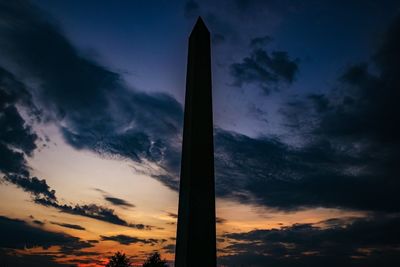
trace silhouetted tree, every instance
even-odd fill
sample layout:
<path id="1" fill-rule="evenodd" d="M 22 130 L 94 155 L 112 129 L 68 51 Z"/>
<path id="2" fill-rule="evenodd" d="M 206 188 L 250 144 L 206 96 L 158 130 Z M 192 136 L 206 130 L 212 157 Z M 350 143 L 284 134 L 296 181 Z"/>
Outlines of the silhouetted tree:
<path id="1" fill-rule="evenodd" d="M 129 259 L 125 254 L 120 252 L 116 252 L 114 255 L 109 258 L 109 262 L 107 263 L 106 267 L 131 267 L 131 263 Z"/>
<path id="2" fill-rule="evenodd" d="M 157 252 L 154 253 L 148 257 L 146 261 L 144 262 L 143 267 L 168 267 L 166 260 L 162 260 L 160 254 Z"/>

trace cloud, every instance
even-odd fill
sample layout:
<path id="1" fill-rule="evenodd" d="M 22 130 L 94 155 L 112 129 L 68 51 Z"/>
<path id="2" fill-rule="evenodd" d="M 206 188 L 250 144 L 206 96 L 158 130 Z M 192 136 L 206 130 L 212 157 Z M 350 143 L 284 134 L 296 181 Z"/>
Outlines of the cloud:
<path id="1" fill-rule="evenodd" d="M 168 253 L 174 254 L 175 252 L 175 244 L 170 244 L 163 247 L 163 248 L 167 254 Z"/>
<path id="2" fill-rule="evenodd" d="M 264 93 L 269 94 L 272 89 L 277 90 L 279 83 L 284 82 L 290 84 L 293 82 L 298 71 L 298 59 L 291 59 L 286 51 L 274 51 L 270 53 L 260 47 L 252 50 L 250 56 L 246 57 L 239 63 L 234 63 L 230 65 L 230 73 L 234 80 L 234 85 L 240 87 L 246 84 L 253 84 L 262 89 Z M 254 39 L 256 44 L 262 42 L 262 39 Z"/>
<path id="3" fill-rule="evenodd" d="M 135 207 L 135 205 L 130 203 L 127 201 L 123 199 L 117 198 L 108 194 L 106 191 L 97 188 L 93 189 L 101 193 L 106 201 L 112 204 L 112 205 L 119 206 L 131 207 Z"/>
<path id="4" fill-rule="evenodd" d="M 25 86 L 12 74 L 0 66 L 0 126 L 2 130 L 0 133 L 0 143 L 11 148 L 11 150 L 18 150 L 30 156 L 36 148 L 36 144 L 35 143 L 38 137 L 33 131 L 31 127 L 27 124 L 20 114 L 19 110 L 17 109 L 17 105 L 22 105 L 28 108 L 28 111 L 33 113 L 38 112 L 32 101 L 32 97 Z M 4 170 L 4 166 L 0 171 L 19 173 L 17 169 Z M 23 164 L 18 164 L 22 166 L 23 168 Z"/>
<path id="5" fill-rule="evenodd" d="M 86 230 L 85 228 L 79 225 L 73 224 L 63 223 L 55 222 L 51 222 L 52 224 L 67 228 L 78 230 Z"/>
<path id="6" fill-rule="evenodd" d="M 21 173 L 24 175 L 28 175 L 28 172 L 25 159 L 23 153 L 16 151 L 13 150 L 9 148 L 5 145 L 1 143 L 0 144 L 0 154 L 2 158 L 2 160 L 0 163 L 1 172 L 4 173 Z"/>
<path id="7" fill-rule="evenodd" d="M 178 214 L 169 212 L 167 212 L 167 215 L 171 218 L 175 220 L 178 219 Z M 222 224 L 226 222 L 226 219 L 220 217 L 216 217 L 216 223 Z M 176 222 L 172 223 L 175 224 L 175 223 Z"/>
<path id="8" fill-rule="evenodd" d="M 0 230 L 1 234 L 0 247 L 10 249 L 20 249 L 40 247 L 47 249 L 52 246 L 60 246 L 62 250 L 68 250 L 72 251 L 92 247 L 90 243 L 80 240 L 79 238 L 60 233 L 52 232 L 36 227 L 30 225 L 22 220 L 7 218 L 9 217 L 0 216 Z"/>
<path id="9" fill-rule="evenodd" d="M 42 267 L 71 267 L 76 265 L 69 264 L 56 262 L 57 258 L 57 255 L 45 254 L 17 254 L 11 251 L 0 250 L 0 255 L 2 262 L 5 266 L 19 266 Z"/>
<path id="10" fill-rule="evenodd" d="M 226 222 L 227 220 L 223 218 L 219 217 L 216 217 L 216 223 L 222 224 Z"/>
<path id="11" fill-rule="evenodd" d="M 104 199 L 110 203 L 117 206 L 118 206 L 134 207 L 136 206 L 130 203 L 125 200 L 118 198 L 109 196 L 105 196 Z"/>
<path id="12" fill-rule="evenodd" d="M 33 133 L 32 128 L 26 125 L 24 120 L 21 116 L 16 107 L 17 101 L 16 99 L 7 99 L 7 97 L 14 97 L 5 90 L 3 86 L 9 86 L 7 85 L 1 84 L 2 88 L 0 92 L 1 96 L 0 101 L 0 110 L 2 114 L 0 124 L 3 129 L 0 134 L 0 140 L 4 143 L 8 144 L 16 149 L 19 149 L 27 155 L 31 155 L 33 151 L 36 147 L 35 141 L 37 140 L 37 136 Z"/>
<path id="13" fill-rule="evenodd" d="M 77 204 L 74 206 L 64 204 L 60 204 L 57 202 L 46 199 L 40 198 L 36 198 L 35 203 L 45 206 L 50 207 L 56 208 L 62 212 L 87 217 L 117 225 L 129 227 L 138 229 L 143 230 L 151 230 L 153 227 L 149 225 L 129 223 L 115 214 L 114 210 L 109 208 L 100 206 L 95 204 L 81 205 Z"/>
<path id="14" fill-rule="evenodd" d="M 31 94 L 27 90 L 24 84 L 17 80 L 15 76 L 0 66 L 0 126 L 1 130 L 0 135 L 0 172 L 4 175 L 1 177 L 4 181 L 12 183 L 35 196 L 45 197 L 51 199 L 55 199 L 55 191 L 50 189 L 45 180 L 35 177 L 30 177 L 30 171 L 26 161 L 26 156 L 31 156 L 37 147 L 36 144 L 38 137 L 29 125 L 21 115 L 18 106 L 22 106 L 37 119 L 39 112 L 33 103 Z"/>
<path id="15" fill-rule="evenodd" d="M 55 190 L 53 190 L 49 187 L 44 179 L 40 179 L 36 177 L 27 177 L 15 175 L 7 175 L 2 178 L 6 181 L 10 182 L 16 185 L 21 188 L 25 191 L 30 193 L 37 197 L 42 196 L 43 196 L 49 199 L 55 200 L 56 198 L 55 194 Z"/>
<path id="16" fill-rule="evenodd" d="M 298 266 L 319 266 L 323 261 L 326 266 L 395 266 L 400 260 L 399 255 L 394 252 L 399 245 L 399 232 L 396 227 L 400 219 L 399 215 L 391 216 L 374 215 L 370 217 L 354 219 L 334 219 L 316 224 L 296 224 L 278 229 L 262 230 L 263 229 L 240 233 L 230 233 L 223 236 L 232 242 L 223 250 L 233 254 L 220 258 L 221 263 L 229 265 L 234 264 L 250 264 L 254 266 L 264 266 L 272 264 L 276 266 L 293 266 L 294 262 Z"/>
<path id="17" fill-rule="evenodd" d="M 179 218 L 178 217 L 178 214 L 169 212 L 168 211 L 167 215 L 172 218 L 175 219 Z"/>
<path id="18" fill-rule="evenodd" d="M 33 220 L 32 222 L 37 225 L 42 226 L 45 224 L 45 223 L 39 220 Z"/>
<path id="19" fill-rule="evenodd" d="M 280 210 L 290 211 L 306 208 L 320 207 L 384 211 L 398 211 L 398 207 L 393 200 L 398 198 L 395 189 L 387 188 L 381 183 L 380 176 L 374 173 L 356 172 L 357 167 L 366 163 L 365 158 L 342 151 L 336 145 L 326 141 L 311 143 L 305 146 L 297 148 L 286 144 L 276 139 L 266 138 L 253 138 L 237 133 L 216 129 L 215 134 L 215 154 L 216 186 L 217 196 L 221 197 L 232 198 L 243 203 L 256 204 Z M 173 178 L 168 178 L 168 182 L 178 186 Z M 371 194 L 377 197 L 371 199 Z"/>
<path id="20" fill-rule="evenodd" d="M 147 239 L 143 239 L 129 236 L 125 235 L 104 236 L 103 237 L 103 234 L 101 237 L 103 241 L 114 241 L 119 243 L 123 245 L 128 245 L 136 243 L 148 244 L 153 245 L 161 241 L 157 239 L 151 239 L 153 238 Z"/>
<path id="21" fill-rule="evenodd" d="M 215 139 L 216 148 L 215 152 L 216 174 L 216 189 L 219 196 L 230 197 L 245 203 L 255 203 L 272 208 L 289 211 L 309 207 L 322 207 L 395 212 L 400 210 L 397 204 L 398 195 L 396 191 L 398 182 L 393 178 L 385 177 L 380 162 L 375 163 L 369 159 L 370 155 L 355 155 L 348 150 L 342 151 L 340 146 L 325 140 L 307 145 L 299 148 L 294 148 L 277 140 L 266 138 L 255 139 L 235 133 L 218 130 Z M 364 164 L 372 166 L 377 163 L 376 170 L 372 168 L 363 170 Z M 382 179 L 386 179 L 390 184 L 382 183 Z"/>

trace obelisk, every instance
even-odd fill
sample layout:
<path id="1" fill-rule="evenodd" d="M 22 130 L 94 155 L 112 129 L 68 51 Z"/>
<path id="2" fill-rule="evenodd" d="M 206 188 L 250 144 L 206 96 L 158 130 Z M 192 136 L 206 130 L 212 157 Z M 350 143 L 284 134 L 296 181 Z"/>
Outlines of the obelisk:
<path id="1" fill-rule="evenodd" d="M 210 33 L 201 18 L 199 17 L 190 35 L 189 40 L 186 87 L 183 136 L 178 217 L 175 262 L 175 267 L 216 267 L 216 239 L 215 216 L 215 190 L 214 167 L 213 128 L 212 101 Z"/>

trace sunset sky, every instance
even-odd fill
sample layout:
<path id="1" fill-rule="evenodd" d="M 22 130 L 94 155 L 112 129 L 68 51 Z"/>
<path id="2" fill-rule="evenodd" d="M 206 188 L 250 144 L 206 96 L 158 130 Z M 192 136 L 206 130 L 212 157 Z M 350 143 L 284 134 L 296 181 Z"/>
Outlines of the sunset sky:
<path id="1" fill-rule="evenodd" d="M 132 0 L 115 1 L 83 0 L 0 0 L 0 266 L 67 267 L 103 267 L 108 257 L 117 251 L 123 251 L 139 266 L 150 253 L 157 250 L 173 267 L 176 227 L 188 36 L 198 16 L 202 16 L 212 34 L 212 61 L 218 264 L 222 266 L 361 266 L 400 266 L 400 170 L 398 165 L 400 126 L 400 5 L 399 1 L 233 0 L 212 1 Z"/>

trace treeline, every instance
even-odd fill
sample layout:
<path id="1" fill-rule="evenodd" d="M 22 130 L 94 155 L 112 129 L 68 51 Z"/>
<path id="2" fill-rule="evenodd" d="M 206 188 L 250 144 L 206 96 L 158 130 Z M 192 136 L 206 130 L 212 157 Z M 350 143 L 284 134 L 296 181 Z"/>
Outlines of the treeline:
<path id="1" fill-rule="evenodd" d="M 132 263 L 129 258 L 126 254 L 119 252 L 117 252 L 109 258 L 109 262 L 107 263 L 105 267 L 131 267 Z M 149 256 L 143 264 L 142 267 L 168 267 L 167 261 L 165 259 L 161 259 L 161 256 L 157 251 Z"/>

